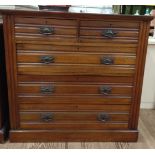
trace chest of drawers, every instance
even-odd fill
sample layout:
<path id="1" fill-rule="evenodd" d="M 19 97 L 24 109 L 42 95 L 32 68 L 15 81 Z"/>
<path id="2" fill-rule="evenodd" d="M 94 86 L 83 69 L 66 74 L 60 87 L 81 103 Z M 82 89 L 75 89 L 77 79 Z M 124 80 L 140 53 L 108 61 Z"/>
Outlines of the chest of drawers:
<path id="1" fill-rule="evenodd" d="M 99 15 L 94 14 L 58 13 L 50 12 L 28 11 L 17 11 L 1 10 L 3 15 L 4 25 L 6 55 L 7 77 L 9 88 L 9 102 L 11 126 L 10 139 L 13 142 L 45 141 L 136 141 L 138 136 L 138 129 L 137 131 L 140 100 L 147 43 L 149 27 L 149 23 L 152 17 L 144 16 Z"/>

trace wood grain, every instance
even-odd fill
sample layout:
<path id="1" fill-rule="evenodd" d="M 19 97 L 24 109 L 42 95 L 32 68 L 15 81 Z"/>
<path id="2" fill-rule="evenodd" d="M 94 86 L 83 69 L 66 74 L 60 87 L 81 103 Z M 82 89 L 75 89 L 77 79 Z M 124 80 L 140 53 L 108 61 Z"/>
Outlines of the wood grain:
<path id="1" fill-rule="evenodd" d="M 73 65 L 67 64 L 30 64 L 18 64 L 17 70 L 19 75 L 57 75 L 62 75 L 60 76 L 67 75 L 87 75 L 94 76 L 92 75 L 105 76 L 133 76 L 135 72 L 135 70 L 133 66 L 123 66 L 108 65 L 110 66 L 104 65 L 83 65 L 77 64 Z"/>
<path id="2" fill-rule="evenodd" d="M 103 20 L 105 21 L 99 20 L 94 20 L 96 21 L 92 20 L 81 20 L 80 25 L 82 27 L 95 27 L 106 28 L 110 28 L 108 27 L 113 28 L 126 28 L 131 29 L 129 28 L 138 29 L 139 25 L 139 23 L 137 22 L 131 22 L 115 21 L 109 21 Z"/>
<path id="3" fill-rule="evenodd" d="M 45 25 L 54 25 L 65 26 L 63 25 L 68 26 L 76 26 L 76 24 L 77 24 L 75 19 L 72 19 L 74 20 L 59 18 L 61 19 L 49 18 L 45 19 L 47 18 L 41 18 L 37 17 L 39 18 L 29 17 L 31 18 L 27 17 L 15 17 L 15 23 L 18 24 L 30 24 Z"/>
<path id="4" fill-rule="evenodd" d="M 113 141 L 117 142 L 132 141 L 136 141 L 138 134 L 137 128 L 141 89 L 142 87 L 142 78 L 144 69 L 149 23 L 152 17 L 140 16 L 101 15 L 90 14 L 60 13 L 52 12 L 48 13 L 43 11 L 39 12 L 28 11 L 17 11 L 1 10 L 4 16 L 5 30 L 6 38 L 5 38 L 7 69 L 9 90 L 11 126 L 10 137 L 11 141 L 22 142 L 26 142 L 39 141 L 96 141 Z M 70 125 L 70 130 L 43 130 L 35 129 L 34 124 L 25 126 L 34 130 L 24 130 L 19 128 L 26 124 L 19 120 L 21 110 L 23 112 L 31 112 L 46 112 L 50 111 L 55 112 L 79 112 L 90 111 L 118 113 L 129 113 L 129 123 L 128 130 L 78 130 L 85 127 L 79 124 L 76 126 Z M 85 94 L 76 86 L 71 85 L 70 88 L 79 90 L 71 95 L 71 91 L 65 94 L 66 89 L 60 93 L 50 95 L 38 93 L 18 93 L 17 81 L 20 82 L 74 82 L 95 82 L 97 83 L 105 81 L 114 83 L 118 85 L 117 92 L 121 94 L 109 95 L 97 94 L 96 90 L 91 94 Z M 39 62 L 40 54 L 48 53 L 55 53 L 56 61 L 50 64 Z M 102 55 L 111 54 L 116 60 L 113 64 L 107 65 L 99 64 L 99 58 Z M 52 24 L 55 29 L 55 34 L 51 35 L 39 34 L 40 26 L 51 26 Z M 120 92 L 125 92 L 120 85 L 124 83 L 134 88 L 124 95 Z M 96 125 L 95 123 L 90 125 L 93 129 L 114 128 L 112 126 Z M 99 35 L 101 29 L 108 29 L 109 30 L 104 37 Z M 46 125 L 37 123 L 38 128 L 49 127 L 46 123 Z M 83 29 L 88 30 L 92 30 L 90 34 L 80 31 Z M 120 32 L 115 36 L 110 29 Z M 61 58 L 57 55 L 61 53 L 65 54 Z M 117 148 L 122 147 L 118 142 Z M 64 56 L 69 56 L 71 52 L 70 59 Z M 82 86 L 83 92 L 87 92 Z M 119 124 L 117 127 L 121 127 L 125 128 Z M 31 53 L 31 58 L 27 55 Z M 19 58 L 23 54 L 28 54 Z M 61 128 L 67 127 L 62 125 Z M 19 27 L 23 27 L 22 31 Z M 114 89 L 114 85 L 111 87 Z M 122 60 L 120 55 L 122 55 Z"/>
<path id="5" fill-rule="evenodd" d="M 31 76 L 33 75 L 19 75 L 18 77 L 18 81 L 21 82 L 43 82 L 43 80 L 44 78 L 44 81 L 49 82 L 76 82 L 74 81 L 79 82 L 85 82 L 89 83 L 87 82 L 95 83 L 93 82 L 100 83 L 113 83 L 129 85 L 133 85 L 133 77 L 124 77 L 118 76 L 120 77 L 114 76 L 116 77 L 110 76 L 87 76 L 85 75 L 81 76 L 77 75 L 77 76 L 72 75 L 68 76 L 62 75 L 64 76 L 53 76 L 35 75 Z"/>
<path id="6" fill-rule="evenodd" d="M 98 111 L 102 112 L 100 111 L 109 112 L 129 112 L 130 108 L 130 106 L 128 105 L 103 105 L 105 106 L 101 105 L 90 105 L 86 104 L 80 105 L 70 105 L 62 104 L 56 105 L 44 103 L 45 104 L 39 103 L 38 102 L 36 107 L 36 103 L 26 104 L 28 103 L 23 103 L 19 105 L 21 111 L 39 111 L 41 110 L 42 112 L 46 112 L 50 110 L 51 111 L 66 111 L 71 112 L 75 111 L 73 112 L 86 111 Z"/>
<path id="7" fill-rule="evenodd" d="M 18 94 L 25 94 L 30 95 L 34 94 L 51 95 L 55 94 L 56 95 L 78 94 L 81 95 L 100 94 L 107 96 L 112 95 L 131 96 L 132 89 L 133 89 L 131 85 L 125 85 L 105 83 L 76 83 L 78 82 L 70 83 L 72 82 L 64 83 L 59 82 L 57 83 L 50 83 L 46 82 L 36 83 L 28 83 L 24 82 L 26 83 L 19 83 L 18 86 L 17 90 Z M 109 88 L 112 90 L 107 94 L 103 94 L 105 93 L 101 90 L 104 88 Z M 43 88 L 47 89 L 51 92 L 42 92 L 42 90 Z M 54 88 L 51 91 L 50 89 Z"/>
<path id="8" fill-rule="evenodd" d="M 44 56 L 53 57 L 54 59 L 54 63 L 69 64 L 102 64 L 101 61 L 104 58 L 109 58 L 109 57 L 113 59 L 113 64 L 116 65 L 134 65 L 136 60 L 136 56 L 135 55 L 127 54 L 115 54 L 103 53 L 105 54 L 95 53 L 96 54 L 92 53 L 93 54 L 85 53 L 65 52 L 63 53 L 59 52 L 53 52 L 45 51 L 41 52 L 41 51 L 37 53 L 38 52 L 28 51 L 22 51 L 24 52 L 19 52 L 17 55 L 17 62 L 20 63 L 42 63 L 41 60 L 42 57 Z"/>
<path id="9" fill-rule="evenodd" d="M 155 110 L 146 110 L 142 109 L 140 113 L 139 130 L 139 137 L 137 142 L 136 143 L 128 142 L 130 143 L 124 142 L 61 142 L 57 142 L 41 143 L 35 142 L 37 143 L 10 143 L 8 140 L 6 143 L 2 144 L 0 144 L 0 149 L 12 149 L 10 148 L 17 149 L 32 149 L 30 148 L 37 149 L 155 149 L 155 136 L 153 135 L 155 132 L 155 127 L 154 129 L 155 123 L 154 124 L 155 114 Z"/>
<path id="10" fill-rule="evenodd" d="M 72 105 L 84 105 L 82 104 L 89 105 L 98 105 L 113 104 L 118 105 L 116 104 L 122 105 L 120 104 L 127 106 L 125 105 L 131 104 L 131 97 L 123 96 L 112 96 L 94 95 L 54 95 L 50 96 L 42 95 L 34 95 L 30 94 L 32 95 L 18 95 L 17 97 L 17 101 L 22 104 L 24 103 L 29 104 L 33 103 L 34 104 L 41 104 L 42 102 L 43 106 L 45 104 L 53 105 L 52 104 L 60 105 L 59 104 Z"/>

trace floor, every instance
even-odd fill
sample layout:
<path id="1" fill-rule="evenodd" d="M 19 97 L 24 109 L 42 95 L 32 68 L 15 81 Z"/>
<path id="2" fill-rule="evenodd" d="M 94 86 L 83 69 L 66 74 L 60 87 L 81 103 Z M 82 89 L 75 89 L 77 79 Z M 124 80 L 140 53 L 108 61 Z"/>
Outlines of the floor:
<path id="1" fill-rule="evenodd" d="M 9 143 L 9 141 L 4 144 L 0 144 L 0 149 L 4 148 L 5 149 L 13 148 L 20 149 L 24 148 L 27 149 L 40 149 L 38 148 L 47 149 L 89 149 L 110 149 L 114 148 L 112 149 L 138 149 L 142 148 L 147 149 L 155 149 L 155 110 L 146 110 L 142 109 L 140 113 L 139 127 L 140 135 L 139 133 L 139 138 L 137 143 L 127 143 L 115 142 L 117 143 L 111 142 L 88 142 L 79 142 L 59 143 L 17 143 Z"/>

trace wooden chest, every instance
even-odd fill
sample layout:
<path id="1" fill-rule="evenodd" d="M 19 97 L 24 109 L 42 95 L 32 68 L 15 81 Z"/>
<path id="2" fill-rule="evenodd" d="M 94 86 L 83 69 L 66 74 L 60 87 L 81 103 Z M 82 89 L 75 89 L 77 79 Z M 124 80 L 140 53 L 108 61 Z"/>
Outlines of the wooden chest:
<path id="1" fill-rule="evenodd" d="M 8 123 L 8 107 L 7 94 L 6 77 L 5 62 L 4 51 L 4 47 L 3 30 L 3 26 L 1 22 L 0 23 L 0 143 L 4 141 L 7 135 Z"/>
<path id="2" fill-rule="evenodd" d="M 9 102 L 11 126 L 10 139 L 13 142 L 50 141 L 136 141 L 138 136 L 137 128 L 144 66 L 149 28 L 149 23 L 152 17 L 144 16 L 103 15 L 93 14 L 63 13 L 36 11 L 17 11 L 1 10 L 3 15 L 4 25 L 6 55 L 7 77 L 9 89 Z"/>

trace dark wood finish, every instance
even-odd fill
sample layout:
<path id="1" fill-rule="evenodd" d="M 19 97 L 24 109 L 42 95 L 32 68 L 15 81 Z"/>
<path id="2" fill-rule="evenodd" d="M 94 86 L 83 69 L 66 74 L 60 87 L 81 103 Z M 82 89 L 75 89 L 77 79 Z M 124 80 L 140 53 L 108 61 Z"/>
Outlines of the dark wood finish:
<path id="1" fill-rule="evenodd" d="M 5 63 L 4 47 L 3 30 L 3 25 L 4 24 L 0 23 L 0 144 L 2 141 L 3 143 L 6 138 L 7 138 L 8 134 L 8 129 L 9 125 L 8 127 L 9 122 L 8 113 L 8 109 L 7 92 L 6 76 Z"/>
<path id="2" fill-rule="evenodd" d="M 47 142 L 51 141 L 58 142 L 64 141 L 67 142 L 74 141 L 81 142 L 81 141 L 85 142 L 89 141 L 90 142 L 98 141 L 105 142 L 109 141 L 110 142 L 114 141 L 117 142 L 124 142 L 128 141 L 129 142 L 133 142 L 137 141 L 138 137 L 138 131 L 134 130 L 113 130 L 115 131 L 107 130 L 95 130 L 91 131 L 85 130 L 86 131 L 78 130 L 68 130 L 70 131 L 57 130 L 53 131 L 49 130 L 12 130 L 10 133 L 10 138 L 12 142 L 42 142 L 42 141 Z M 36 138 L 37 136 L 37 140 Z"/>
<path id="3" fill-rule="evenodd" d="M 86 122 L 78 123 L 74 124 L 73 122 L 69 123 L 68 122 L 60 123 L 48 123 L 50 122 L 46 123 L 31 122 L 29 123 L 21 122 L 20 125 L 20 129 L 27 130 L 39 130 L 37 129 L 42 130 L 91 130 L 89 129 L 98 130 L 126 130 L 128 129 L 128 125 L 127 121 L 126 123 L 102 123 Z"/>
<path id="4" fill-rule="evenodd" d="M 21 112 L 20 115 L 20 128 L 23 129 L 45 129 L 43 130 L 49 129 L 60 130 L 58 129 L 65 130 L 73 129 L 78 130 L 95 130 L 112 129 L 110 130 L 119 129 L 128 129 L 128 114 L 126 113 L 106 113 L 106 115 L 110 118 L 107 120 L 103 121 L 99 120 L 100 112 L 54 112 Z M 53 116 L 53 118 L 51 119 L 43 119 L 44 114 L 45 116 L 48 114 Z"/>
<path id="5" fill-rule="evenodd" d="M 52 76 L 32 75 L 34 76 L 30 75 L 19 75 L 18 77 L 18 81 L 21 82 L 43 82 L 43 80 L 44 78 L 44 81 L 49 82 L 76 82 L 74 81 L 79 82 L 90 82 L 107 83 L 111 83 L 124 84 L 122 83 L 129 85 L 133 85 L 133 83 L 134 77 L 128 76 L 130 77 L 120 77 L 114 76 L 116 77 L 108 76 L 79 76 L 80 75 L 74 76 L 72 75 L 68 76 L 62 75 L 64 76 Z"/>
<path id="6" fill-rule="evenodd" d="M 20 103 L 40 103 L 57 104 L 76 104 L 74 105 L 79 104 L 101 104 L 101 105 L 113 103 L 114 104 L 130 104 L 131 102 L 131 97 L 126 97 L 116 96 L 110 97 L 112 96 L 95 95 L 86 95 L 88 96 L 80 95 L 71 95 L 73 96 L 67 95 L 68 96 L 61 95 L 63 96 L 59 95 L 48 96 L 42 95 L 35 96 L 31 95 L 29 96 L 23 95 L 19 95 L 18 98 L 17 98 Z"/>
<path id="7" fill-rule="evenodd" d="M 143 16 L 109 15 L 68 13 L 36 11 L 19 11 L 1 10 L 3 15 L 4 23 L 6 54 L 7 78 L 9 87 L 10 115 L 11 123 L 10 140 L 14 142 L 49 141 L 136 141 L 138 137 L 137 124 L 138 126 L 138 116 L 145 58 L 147 42 L 149 22 L 153 17 Z"/>
<path id="8" fill-rule="evenodd" d="M 0 41 L 0 141 L 1 143 L 4 139 L 4 130 L 3 132 L 4 124 L 4 119 L 3 121 L 4 117 L 3 119 L 4 109 L 2 109 L 3 104 L 4 105 L 3 101 L 4 103 L 2 92 L 3 92 L 2 81 L 2 74 L 3 76 L 2 72 L 3 68 L 2 67 L 2 54 L 4 51 L 3 45 L 2 32 L 2 23 L 0 23 L 0 38 L 1 36 Z"/>
<path id="9" fill-rule="evenodd" d="M 115 105 L 109 104 L 108 105 L 94 104 L 91 105 L 86 103 L 87 104 L 79 104 L 81 105 L 73 104 L 67 104 L 69 105 L 63 104 L 57 104 L 43 103 L 39 103 L 34 101 L 32 101 L 36 103 L 27 103 L 23 101 L 25 103 L 22 103 L 22 101 L 17 103 L 21 104 L 19 106 L 19 107 L 21 111 L 41 111 L 39 110 L 46 111 L 50 111 L 48 110 L 55 111 L 76 111 L 74 112 L 79 111 L 91 111 L 95 110 L 93 111 L 108 112 L 118 112 L 116 111 L 123 112 L 129 112 L 131 106 L 127 104 L 124 104 L 118 105 L 119 103 Z M 23 98 L 26 99 L 28 98 Z"/>

